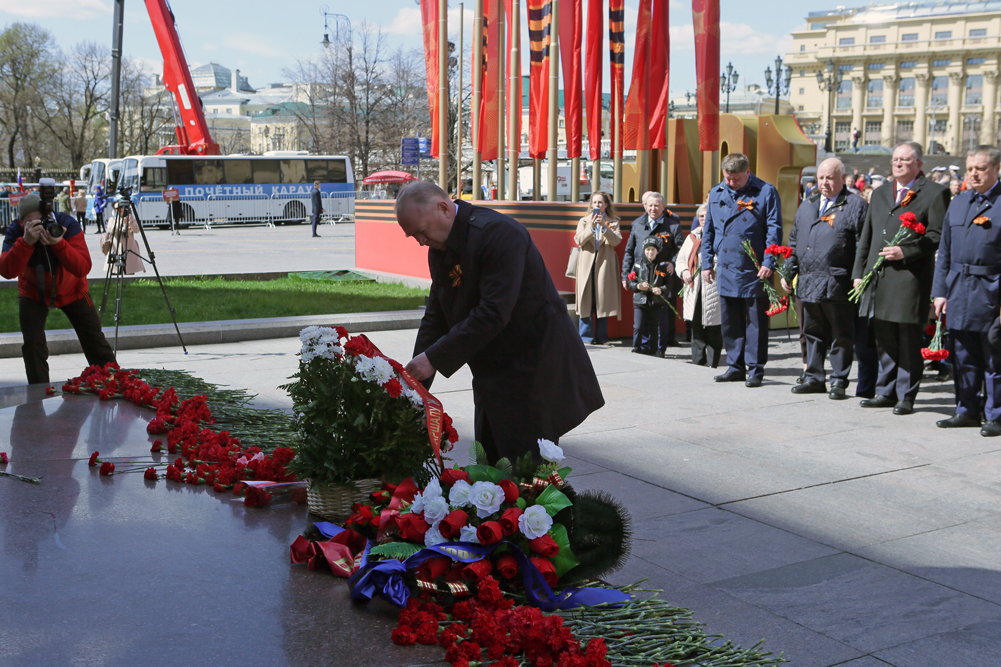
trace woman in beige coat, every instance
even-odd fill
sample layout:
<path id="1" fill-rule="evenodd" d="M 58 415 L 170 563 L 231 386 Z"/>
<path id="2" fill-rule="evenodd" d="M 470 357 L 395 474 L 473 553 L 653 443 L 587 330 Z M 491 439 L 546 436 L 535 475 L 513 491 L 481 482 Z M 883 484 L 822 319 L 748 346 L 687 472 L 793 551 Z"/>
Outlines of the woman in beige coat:
<path id="1" fill-rule="evenodd" d="M 596 192 L 591 199 L 592 212 L 579 220 L 575 235 L 575 241 L 580 248 L 576 273 L 576 308 L 580 318 L 579 333 L 584 341 L 595 344 L 606 344 L 608 340 L 607 317 L 614 316 L 621 320 L 621 292 L 617 257 L 614 249 L 622 240 L 618 219 L 615 215 L 611 203 L 611 198 L 606 192 Z"/>
<path id="2" fill-rule="evenodd" d="M 723 346 L 721 327 L 721 309 L 716 284 L 702 281 L 699 261 L 701 240 L 707 207 L 704 203 L 697 211 L 691 234 L 687 237 L 677 257 L 677 266 L 685 286 L 683 294 L 683 317 L 689 324 L 691 336 L 692 363 L 698 365 L 711 365 L 712 369 L 718 366 Z"/>

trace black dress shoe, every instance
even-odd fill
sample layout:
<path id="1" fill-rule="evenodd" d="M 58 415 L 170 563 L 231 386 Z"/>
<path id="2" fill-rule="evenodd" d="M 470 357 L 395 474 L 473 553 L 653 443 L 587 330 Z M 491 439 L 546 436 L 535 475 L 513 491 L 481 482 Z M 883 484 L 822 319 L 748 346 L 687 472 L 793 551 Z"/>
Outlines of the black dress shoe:
<path id="1" fill-rule="evenodd" d="M 825 383 L 821 382 L 810 381 L 805 383 L 794 386 L 791 390 L 792 393 L 797 394 L 826 393 L 827 389 Z"/>
<path id="2" fill-rule="evenodd" d="M 903 400 L 898 402 L 895 406 L 893 410 L 893 415 L 909 415 L 913 413 L 913 401 Z"/>
<path id="3" fill-rule="evenodd" d="M 989 420 L 984 422 L 980 432 L 982 436 L 989 437 L 993 437 L 1001 435 L 1001 422 L 994 420 Z"/>
<path id="4" fill-rule="evenodd" d="M 975 427 L 981 426 L 980 420 L 968 414 L 956 414 L 947 419 L 937 421 L 936 423 L 939 428 L 952 428 Z"/>
<path id="5" fill-rule="evenodd" d="M 745 383 L 745 387 L 753 388 L 760 387 L 762 384 L 763 376 L 759 375 L 753 375 L 748 377 Z"/>
<path id="6" fill-rule="evenodd" d="M 654 357 L 655 356 L 659 358 L 664 358 L 665 356 L 665 351 L 661 350 L 659 350 L 654 353 Z"/>
<path id="7" fill-rule="evenodd" d="M 807 380 L 807 376 L 805 372 L 804 372 L 797 378 L 796 383 L 798 385 L 804 384 Z"/>
<path id="8" fill-rule="evenodd" d="M 746 377 L 744 373 L 730 369 L 721 375 L 713 377 L 716 382 L 736 382 L 745 381 Z"/>
<path id="9" fill-rule="evenodd" d="M 845 387 L 832 386 L 828 395 L 830 399 L 835 400 L 846 400 L 848 397 L 845 391 Z"/>
<path id="10" fill-rule="evenodd" d="M 316 234 L 313 234 L 312 237 L 315 238 L 320 238 L 320 235 Z"/>
<path id="11" fill-rule="evenodd" d="M 886 408 L 895 406 L 896 402 L 894 399 L 888 396 L 877 395 L 873 398 L 863 399 L 860 403 L 860 407 L 867 408 Z"/>

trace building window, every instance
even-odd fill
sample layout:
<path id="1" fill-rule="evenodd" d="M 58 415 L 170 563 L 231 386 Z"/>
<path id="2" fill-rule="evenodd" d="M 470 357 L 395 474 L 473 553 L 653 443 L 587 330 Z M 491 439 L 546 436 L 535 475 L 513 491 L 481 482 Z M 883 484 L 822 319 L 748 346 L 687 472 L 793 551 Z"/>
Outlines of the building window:
<path id="1" fill-rule="evenodd" d="M 228 114 L 232 114 L 232 108 L 227 108 L 226 113 Z"/>
<path id="2" fill-rule="evenodd" d="M 945 67 L 951 65 L 951 59 L 940 59 L 931 61 L 934 67 Z"/>
<path id="3" fill-rule="evenodd" d="M 836 102 L 836 109 L 852 109 L 852 97 L 853 85 L 851 81 L 843 81 L 838 90 Z"/>
<path id="4" fill-rule="evenodd" d="M 982 57 L 978 58 L 972 58 L 968 59 L 967 64 L 970 65 L 982 65 L 986 63 L 986 59 Z"/>
<path id="5" fill-rule="evenodd" d="M 801 44 L 803 45 L 800 45 L 800 52 L 805 52 L 805 44 Z"/>
<path id="6" fill-rule="evenodd" d="M 947 106 L 948 102 L 948 86 L 949 76 L 937 76 L 932 79 L 932 83 L 931 87 L 932 91 L 930 102 L 932 106 Z"/>
<path id="7" fill-rule="evenodd" d="M 895 141 L 898 142 L 912 141 L 914 137 L 914 120 L 898 120 L 896 124 L 896 134 Z"/>
<path id="8" fill-rule="evenodd" d="M 839 45 L 842 46 L 854 45 L 855 41 L 855 37 L 844 37 L 839 39 Z"/>
<path id="9" fill-rule="evenodd" d="M 805 88 L 801 88 L 803 87 L 799 88 L 799 93 L 800 95 L 804 95 L 805 93 Z"/>
<path id="10" fill-rule="evenodd" d="M 843 64 L 838 66 L 839 71 L 845 72 L 854 70 L 854 65 L 852 64 Z"/>
<path id="11" fill-rule="evenodd" d="M 952 31 L 936 31 L 934 39 L 939 40 L 947 40 L 952 38 Z"/>
<path id="12" fill-rule="evenodd" d="M 883 104 L 883 81 L 880 79 L 870 79 L 868 85 L 867 108 L 882 108 Z"/>
<path id="13" fill-rule="evenodd" d="M 969 33 L 969 37 L 973 38 L 980 37 L 985 37 L 987 33 L 986 28 L 980 28 L 978 29 L 970 29 Z"/>
<path id="14" fill-rule="evenodd" d="M 870 41 L 869 39 L 870 44 L 881 44 L 886 43 L 886 35 L 880 35 L 878 36 L 874 35 L 870 37 Z"/>
<path id="15" fill-rule="evenodd" d="M 916 67 L 916 61 L 901 61 L 898 67 L 901 69 L 911 69 Z"/>
<path id="16" fill-rule="evenodd" d="M 918 33 L 907 33 L 901 35 L 901 41 L 905 42 L 918 41 Z"/>
<path id="17" fill-rule="evenodd" d="M 934 154 L 944 154 L 945 150 L 942 142 L 946 140 L 947 124 L 947 119 L 941 118 L 937 118 L 933 121 L 929 120 L 929 153 Z"/>
<path id="18" fill-rule="evenodd" d="M 882 121 L 866 121 L 863 139 L 864 145 L 878 145 L 881 143 L 882 125 Z"/>
<path id="19" fill-rule="evenodd" d="M 983 83 L 983 74 L 967 75 L 966 84 L 965 105 L 978 105 L 982 104 Z"/>
<path id="20" fill-rule="evenodd" d="M 881 70 L 885 68 L 885 63 L 869 63 L 868 68 L 870 70 Z"/>
<path id="21" fill-rule="evenodd" d="M 803 77 L 807 76 L 807 74 L 806 70 L 800 70 L 800 76 Z"/>
<path id="22" fill-rule="evenodd" d="M 901 77 L 899 84 L 899 89 L 898 106 L 903 107 L 913 107 L 915 99 L 915 77 Z"/>
<path id="23" fill-rule="evenodd" d="M 851 139 L 851 123 L 847 121 L 840 121 L 835 123 L 834 130 L 834 148 L 835 152 L 844 152 L 848 150 Z"/>

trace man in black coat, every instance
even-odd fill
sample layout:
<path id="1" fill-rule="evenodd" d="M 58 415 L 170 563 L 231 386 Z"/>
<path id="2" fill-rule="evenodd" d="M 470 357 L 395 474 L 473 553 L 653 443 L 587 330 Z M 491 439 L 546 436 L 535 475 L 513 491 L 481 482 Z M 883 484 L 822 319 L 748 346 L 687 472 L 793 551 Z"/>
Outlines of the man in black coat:
<path id="1" fill-rule="evenodd" d="M 930 297 L 935 268 L 935 252 L 938 247 L 944 218 L 950 199 L 948 189 L 927 180 L 922 171 L 922 147 L 914 142 L 905 142 L 896 146 L 892 155 L 892 180 L 875 190 L 872 194 L 862 234 L 859 240 L 853 274 L 854 284 L 858 285 L 880 256 L 886 258 L 880 274 L 875 277 L 860 301 L 860 315 L 871 317 L 878 352 L 880 368 L 875 397 L 861 401 L 860 406 L 870 408 L 894 407 L 894 415 L 911 414 L 923 373 L 922 345 L 924 329 L 928 319 Z M 896 246 L 888 245 L 901 226 L 901 215 L 911 212 L 927 231 Z"/>
<path id="2" fill-rule="evenodd" d="M 999 172 L 1001 153 L 996 146 L 981 145 L 970 150 L 967 157 L 967 182 L 969 189 L 957 195 L 950 205 L 945 219 L 935 272 L 933 291 L 936 315 L 945 315 L 953 345 L 954 378 L 957 406 L 954 417 L 937 422 L 938 427 L 981 427 L 981 401 L 978 395 L 986 380 L 986 403 L 981 434 L 988 437 L 1001 435 L 1001 350 L 996 349 L 988 342 L 988 333 L 1001 307 L 998 284 L 1001 279 L 1001 214 Z"/>
<path id="3" fill-rule="evenodd" d="M 825 375 L 825 360 L 829 348 L 832 369 L 830 399 L 840 400 L 847 399 L 848 376 L 853 362 L 853 338 L 856 306 L 848 299 L 852 286 L 851 273 L 854 263 L 857 240 L 862 231 L 868 205 L 864 198 L 849 191 L 844 182 L 844 165 L 838 158 L 830 158 L 819 164 L 817 174 L 818 188 L 814 195 L 803 201 L 797 212 L 788 245 L 795 250 L 790 262 L 792 278 L 798 276 L 796 291 L 803 304 L 803 330 L 807 344 L 807 381 L 793 387 L 791 392 L 799 394 L 826 392 Z M 783 288 L 790 292 L 791 286 L 783 279 Z"/>
<path id="4" fill-rule="evenodd" d="M 317 228 L 323 210 L 321 197 L 320 182 L 315 180 L 313 190 L 311 193 L 312 215 L 312 237 L 320 237 L 317 233 Z"/>
<path id="5" fill-rule="evenodd" d="M 414 357 L 405 368 L 417 379 L 426 381 L 428 388 L 436 371 L 449 377 L 467 363 L 472 373 L 476 440 L 483 445 L 492 463 L 503 457 L 514 460 L 529 452 L 539 457 L 537 441 L 542 437 L 554 442 L 604 404 L 597 379 L 581 339 L 527 229 L 511 217 L 463 201 L 453 202 L 435 184 L 417 181 L 402 190 L 396 204 L 396 215 L 403 232 L 429 248 L 428 257 L 432 286 L 415 345 Z"/>
<path id="6" fill-rule="evenodd" d="M 656 192 L 646 192 L 643 197 L 643 202 L 646 212 L 633 221 L 626 244 L 622 266 L 622 280 L 623 288 L 628 290 L 628 276 L 634 264 L 643 253 L 643 244 L 647 237 L 654 235 L 661 237 L 663 246 L 656 259 L 656 263 L 667 262 L 669 274 L 675 275 L 675 265 L 677 256 L 684 241 L 680 218 L 675 214 L 666 209 L 663 194 Z M 650 340 L 642 340 L 639 349 L 663 358 L 667 346 L 678 346 L 675 335 L 676 315 L 670 308 L 664 307 L 659 315 L 656 340 L 651 334 Z M 679 288 L 675 288 L 673 298 L 668 297 L 673 305 L 676 301 L 676 295 Z M 634 340 L 639 340 L 637 326 L 634 322 Z M 673 279 L 668 285 L 675 285 Z"/>

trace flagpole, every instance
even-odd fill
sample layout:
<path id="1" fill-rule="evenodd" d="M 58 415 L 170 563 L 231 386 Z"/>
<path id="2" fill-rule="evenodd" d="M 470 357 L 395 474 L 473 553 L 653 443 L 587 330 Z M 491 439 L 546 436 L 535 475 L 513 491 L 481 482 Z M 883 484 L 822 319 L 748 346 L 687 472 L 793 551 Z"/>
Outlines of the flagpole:
<path id="1" fill-rule="evenodd" d="M 482 164 L 480 138 L 481 108 L 483 82 L 482 78 L 483 70 L 483 26 L 484 0 L 476 0 L 474 19 L 473 52 L 472 66 L 473 70 L 473 91 L 471 116 L 473 157 L 472 174 L 472 199 L 477 200 L 482 199 L 481 184 L 481 172 Z"/>
<path id="2" fill-rule="evenodd" d="M 509 100 L 510 107 L 509 116 L 508 147 L 510 153 L 508 159 L 508 200 L 516 200 L 520 198 L 518 188 L 518 167 L 520 151 L 521 138 L 517 130 L 522 110 L 519 103 L 521 82 L 520 67 L 520 0 L 512 0 L 512 14 L 510 18 L 512 29 L 511 66 Z"/>
<path id="3" fill-rule="evenodd" d="M 464 3 L 460 3 L 459 22 L 458 60 L 457 75 L 457 114 L 456 137 L 456 179 L 457 187 L 456 192 L 457 198 L 461 198 L 462 190 L 462 103 L 463 81 L 463 55 L 464 41 L 463 37 L 464 25 Z"/>
<path id="4" fill-rule="evenodd" d="M 622 156 L 621 143 L 622 141 L 620 124 L 618 120 L 622 110 L 619 108 L 620 92 L 618 84 L 618 80 L 613 71 L 612 84 L 613 91 L 612 98 L 612 112 L 613 136 L 612 149 L 614 170 L 613 173 L 613 202 L 622 202 Z"/>
<path id="5" fill-rule="evenodd" d="M 447 128 L 448 122 L 448 62 L 447 7 L 447 0 L 439 0 L 439 37 L 438 41 L 439 63 L 439 78 L 438 82 L 439 90 L 439 186 L 443 190 L 447 192 L 448 185 L 447 180 L 448 136 Z"/>
<path id="6" fill-rule="evenodd" d="M 548 127 L 548 186 L 547 201 L 556 201 L 557 178 L 558 112 L 559 40 L 559 0 L 551 0 L 551 7 L 549 69 L 549 104 Z"/>
<path id="7" fill-rule="evenodd" d="M 495 174 L 495 183 L 497 191 L 497 199 L 505 199 L 505 125 L 504 121 L 506 94 L 505 78 L 506 74 L 504 46 L 506 42 L 505 18 L 505 4 L 503 0 L 496 0 L 498 4 L 498 23 L 496 29 L 497 46 L 496 50 L 497 58 L 497 128 L 498 132 L 496 169 Z"/>

